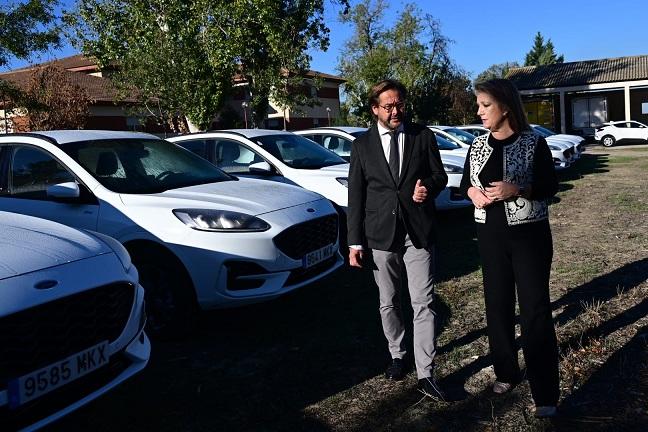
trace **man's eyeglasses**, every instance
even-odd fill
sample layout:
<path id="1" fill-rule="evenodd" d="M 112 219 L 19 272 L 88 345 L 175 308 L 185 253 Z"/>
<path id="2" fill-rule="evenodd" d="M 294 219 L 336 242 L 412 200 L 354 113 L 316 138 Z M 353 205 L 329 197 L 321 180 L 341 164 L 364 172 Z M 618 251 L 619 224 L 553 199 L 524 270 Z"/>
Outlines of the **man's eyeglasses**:
<path id="1" fill-rule="evenodd" d="M 399 111 L 403 110 L 405 106 L 405 102 L 399 102 L 394 104 L 380 105 L 379 106 L 387 112 L 389 113 L 393 111 L 394 107 L 395 108 Z"/>

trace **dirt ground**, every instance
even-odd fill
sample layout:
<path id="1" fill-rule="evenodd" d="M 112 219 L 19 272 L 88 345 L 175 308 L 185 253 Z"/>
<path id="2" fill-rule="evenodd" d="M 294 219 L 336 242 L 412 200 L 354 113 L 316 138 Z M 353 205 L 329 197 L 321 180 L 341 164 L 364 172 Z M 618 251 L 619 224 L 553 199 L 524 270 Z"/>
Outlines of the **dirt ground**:
<path id="1" fill-rule="evenodd" d="M 561 354 L 561 401 L 559 418 L 538 421 L 532 417 L 530 392 L 526 381 L 506 396 L 496 396 L 488 389 L 494 378 L 488 355 L 479 264 L 471 209 L 442 213 L 440 218 L 441 236 L 438 252 L 440 282 L 436 304 L 440 330 L 436 373 L 441 383 L 457 401 L 444 403 L 419 398 L 414 371 L 402 383 L 387 382 L 382 374 L 389 360 L 379 321 L 376 289 L 369 274 L 347 268 L 313 286 L 266 304 L 205 314 L 195 335 L 185 341 L 155 343 L 150 365 L 141 375 L 47 429 L 51 431 L 428 431 L 566 431 L 581 430 L 648 431 L 648 146 L 631 145 L 608 148 L 590 146 L 576 165 L 560 174 L 561 189 L 550 208 L 555 250 L 551 281 L 551 298 Z"/>

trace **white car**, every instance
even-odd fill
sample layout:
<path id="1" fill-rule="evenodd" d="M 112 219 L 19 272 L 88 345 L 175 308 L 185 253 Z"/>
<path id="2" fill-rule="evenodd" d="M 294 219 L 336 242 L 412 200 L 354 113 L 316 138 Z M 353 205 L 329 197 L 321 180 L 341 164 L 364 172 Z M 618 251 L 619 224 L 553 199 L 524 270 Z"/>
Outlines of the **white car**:
<path id="1" fill-rule="evenodd" d="M 240 177 L 254 177 L 296 185 L 323 195 L 344 211 L 348 205 L 348 192 L 347 188 L 349 163 L 333 152 L 304 137 L 285 131 L 261 129 L 237 129 L 197 133 L 173 137 L 169 140 L 205 158 L 227 173 Z"/>
<path id="2" fill-rule="evenodd" d="M 562 170 L 570 167 L 575 158 L 575 149 L 572 144 L 563 142 L 562 140 L 554 140 L 550 138 L 545 138 L 545 139 L 552 154 L 555 170 Z M 479 125 L 464 125 L 462 126 L 456 126 L 456 129 L 471 133 L 475 136 L 478 136 L 489 133 L 489 130 Z"/>
<path id="3" fill-rule="evenodd" d="M 142 284 L 146 290 L 150 332 L 173 335 L 186 329 L 195 316 L 196 306 L 206 309 L 241 305 L 271 299 L 319 279 L 341 266 L 343 261 L 338 252 L 338 216 L 330 202 L 319 195 L 294 186 L 257 180 L 232 177 L 189 151 L 149 134 L 109 131 L 51 131 L 0 136 L 0 166 L 4 167 L 0 180 L 0 209 L 51 219 L 74 227 L 94 230 L 115 238 L 126 247 L 139 271 Z"/>
<path id="4" fill-rule="evenodd" d="M 367 128 L 360 127 L 340 126 L 335 127 L 321 127 L 297 131 L 293 131 L 293 133 L 303 136 L 313 141 L 334 152 L 347 161 L 350 161 L 351 143 L 359 136 L 367 132 Z"/>
<path id="5" fill-rule="evenodd" d="M 463 125 L 455 126 L 455 128 L 462 130 L 463 130 L 470 133 L 476 137 L 485 134 L 486 134 L 490 131 L 488 129 L 484 127 L 480 124 L 472 124 L 468 125 Z"/>
<path id="6" fill-rule="evenodd" d="M 476 136 L 467 131 L 453 127 L 447 126 L 435 125 L 433 126 L 427 126 L 434 131 L 437 136 L 440 136 L 455 143 L 463 148 L 469 148 L 473 141 Z"/>
<path id="7" fill-rule="evenodd" d="M 347 187 L 349 164 L 338 156 L 308 139 L 290 132 L 258 129 L 245 129 L 199 133 L 175 137 L 170 140 L 205 157 L 226 171 L 238 176 L 252 175 L 276 181 L 291 182 L 324 195 L 340 207 L 340 214 L 344 217 L 348 204 L 348 191 Z M 464 200 L 453 188 L 458 188 L 459 182 L 455 185 L 450 180 L 447 188 L 436 198 L 435 205 L 441 210 L 471 205 L 470 201 Z M 444 141 L 438 143 L 443 161 L 445 153 L 465 158 L 466 152 L 454 144 Z M 445 163 L 447 170 L 463 169 L 463 163 L 451 158 Z M 367 130 L 359 128 L 362 134 Z"/>
<path id="8" fill-rule="evenodd" d="M 6 212 L 0 212 L 0 346 L 0 429 L 10 431 L 17 430 L 30 431 L 38 429 L 81 407 L 134 375 L 146 366 L 150 355 L 150 343 L 145 332 L 144 290 L 138 283 L 138 274 L 123 246 L 113 239 L 100 234 L 79 231 L 50 221 Z"/>
<path id="9" fill-rule="evenodd" d="M 614 122 L 605 123 L 595 129 L 595 140 L 600 141 L 603 146 L 609 147 L 614 146 L 616 142 L 624 140 L 639 140 L 644 141 L 648 140 L 648 126 L 642 123 L 635 121 L 612 121 Z"/>
<path id="10" fill-rule="evenodd" d="M 536 133 L 543 137 L 549 142 L 554 142 L 559 141 L 567 143 L 574 147 L 574 153 L 575 159 L 579 159 L 581 155 L 585 149 L 585 138 L 577 135 L 563 134 L 559 134 L 549 129 L 539 125 L 531 124 L 531 126 Z"/>

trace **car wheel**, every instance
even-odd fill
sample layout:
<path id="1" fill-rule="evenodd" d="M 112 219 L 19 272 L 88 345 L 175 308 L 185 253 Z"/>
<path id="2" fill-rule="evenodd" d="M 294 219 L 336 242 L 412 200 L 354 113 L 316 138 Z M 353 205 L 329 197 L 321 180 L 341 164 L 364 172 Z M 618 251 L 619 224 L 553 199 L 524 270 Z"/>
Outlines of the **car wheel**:
<path id="1" fill-rule="evenodd" d="M 605 135 L 602 139 L 601 141 L 602 145 L 606 147 L 610 147 L 614 145 L 616 141 L 614 137 L 610 135 Z"/>
<path id="2" fill-rule="evenodd" d="M 145 296 L 147 319 L 147 334 L 156 339 L 172 339 L 185 335 L 194 324 L 198 310 L 194 289 L 188 274 L 180 262 L 169 252 L 150 245 L 141 245 L 129 249 L 133 263 L 138 270 L 140 282 L 145 292 Z"/>

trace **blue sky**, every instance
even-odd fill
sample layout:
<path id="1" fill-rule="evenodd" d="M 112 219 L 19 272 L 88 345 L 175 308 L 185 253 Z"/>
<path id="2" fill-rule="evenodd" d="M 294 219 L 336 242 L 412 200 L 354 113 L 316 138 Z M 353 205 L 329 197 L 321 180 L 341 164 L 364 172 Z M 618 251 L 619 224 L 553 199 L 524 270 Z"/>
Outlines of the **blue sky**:
<path id="1" fill-rule="evenodd" d="M 470 0 L 422 0 L 417 3 L 424 13 L 429 13 L 441 22 L 442 33 L 454 41 L 450 46 L 450 53 L 453 60 L 474 77 L 492 64 L 515 61 L 523 64 L 525 54 L 531 48 L 535 34 L 540 31 L 544 37 L 552 40 L 558 54 L 564 54 L 565 62 L 636 55 L 648 54 L 648 1 L 642 0 L 546 0 L 533 2 L 525 1 L 498 0 L 489 2 Z M 336 67 L 344 42 L 350 37 L 351 28 L 338 22 L 337 11 L 329 8 L 326 15 L 327 23 L 331 29 L 331 43 L 328 52 L 312 52 L 312 69 L 337 75 Z M 41 55 L 39 62 L 75 54 L 70 46 Z M 392 0 L 387 15 L 395 18 L 405 2 Z M 8 69 L 24 66 L 26 62 L 12 62 Z"/>

